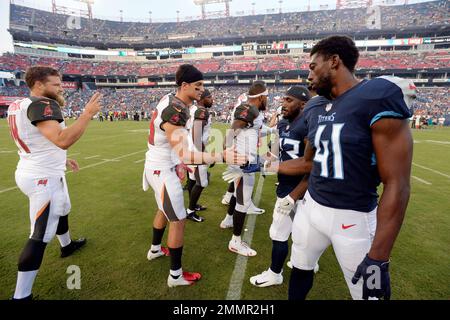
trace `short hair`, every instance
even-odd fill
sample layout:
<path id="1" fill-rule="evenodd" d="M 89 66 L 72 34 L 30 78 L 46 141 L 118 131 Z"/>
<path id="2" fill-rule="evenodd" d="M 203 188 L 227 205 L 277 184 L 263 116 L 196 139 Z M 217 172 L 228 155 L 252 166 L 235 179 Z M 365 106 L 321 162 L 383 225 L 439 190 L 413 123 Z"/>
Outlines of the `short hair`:
<path id="1" fill-rule="evenodd" d="M 311 51 L 310 56 L 316 54 L 323 55 L 327 61 L 332 55 L 338 55 L 347 69 L 351 72 L 354 72 L 356 64 L 358 60 L 359 56 L 359 52 L 354 42 L 350 37 L 346 36 L 331 36 L 321 40 L 316 44 L 313 47 Z"/>
<path id="2" fill-rule="evenodd" d="M 183 82 L 191 83 L 203 80 L 203 75 L 201 71 L 200 71 L 194 66 L 190 64 L 183 64 L 178 67 L 175 76 L 176 85 L 181 86 Z"/>
<path id="3" fill-rule="evenodd" d="M 249 89 L 249 90 L 248 94 L 254 96 L 252 95 L 257 95 L 262 93 L 266 91 L 267 90 L 265 82 L 260 80 L 256 80 L 258 81 L 254 81 Z"/>
<path id="4" fill-rule="evenodd" d="M 59 71 L 51 67 L 45 66 L 33 66 L 28 68 L 25 75 L 25 79 L 27 86 L 31 89 L 32 89 L 36 82 L 39 81 L 44 83 L 48 81 L 48 77 L 51 76 L 56 76 L 61 77 Z"/>

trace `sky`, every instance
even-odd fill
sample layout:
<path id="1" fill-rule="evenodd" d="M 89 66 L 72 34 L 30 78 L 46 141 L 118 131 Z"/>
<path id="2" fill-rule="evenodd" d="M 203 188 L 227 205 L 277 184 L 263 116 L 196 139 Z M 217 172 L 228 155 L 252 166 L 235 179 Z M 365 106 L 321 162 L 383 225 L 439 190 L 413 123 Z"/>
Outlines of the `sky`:
<path id="1" fill-rule="evenodd" d="M 194 5 L 194 0 L 130 0 L 126 1 L 122 0 L 94 0 L 93 11 L 96 18 L 106 18 L 112 20 L 119 20 L 121 15 L 120 10 L 123 10 L 123 21 L 149 21 L 151 12 L 152 21 L 175 21 L 178 14 L 181 19 L 193 20 L 194 17 L 200 16 L 201 11 L 199 6 Z M 253 8 L 252 3 L 255 3 L 255 11 L 258 13 L 278 12 L 280 5 L 280 0 L 232 0 L 230 4 L 230 11 L 232 15 L 242 15 L 243 11 L 248 14 L 252 14 Z M 8 51 L 12 51 L 12 39 L 7 30 L 9 23 L 9 4 L 10 0 L 0 0 L 0 53 Z M 309 3 L 312 10 L 317 10 L 324 6 L 328 5 L 328 8 L 335 8 L 336 0 L 282 0 L 282 4 L 283 11 L 305 11 Z M 51 10 L 51 0 L 14 0 L 14 3 L 46 10 Z M 75 0 L 56 0 L 58 5 L 74 8 L 85 8 L 85 5 L 80 3 Z M 225 6 L 216 4 L 207 6 L 207 12 L 223 10 Z M 427 0 L 409 0 L 409 3 L 422 2 Z M 405 0 L 396 0 L 398 4 L 403 4 Z"/>

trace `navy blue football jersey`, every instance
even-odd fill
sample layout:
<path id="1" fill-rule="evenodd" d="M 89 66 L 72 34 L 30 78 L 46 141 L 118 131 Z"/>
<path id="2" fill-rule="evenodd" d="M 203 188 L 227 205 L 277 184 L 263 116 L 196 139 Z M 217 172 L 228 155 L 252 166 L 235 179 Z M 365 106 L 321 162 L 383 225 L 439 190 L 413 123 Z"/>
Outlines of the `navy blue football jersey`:
<path id="1" fill-rule="evenodd" d="M 305 147 L 304 140 L 307 135 L 307 130 L 303 115 L 303 113 L 291 122 L 286 119 L 282 119 L 277 126 L 279 133 L 279 142 L 280 146 L 279 153 L 280 161 L 285 161 L 298 158 L 303 156 Z M 282 198 L 286 196 L 299 184 L 303 177 L 303 175 L 295 176 L 291 176 L 280 174 L 278 174 L 278 178 L 279 184 L 276 191 L 278 197 Z"/>
<path id="2" fill-rule="evenodd" d="M 409 107 L 411 98 L 415 92 L 415 87 L 411 81 L 394 77 L 380 77 L 369 80 L 364 80 L 334 100 L 328 101 L 324 98 L 311 99 L 311 103 L 305 110 L 305 117 L 308 128 L 308 139 L 316 149 L 313 167 L 309 181 L 308 190 L 313 199 L 322 205 L 333 208 L 369 212 L 376 208 L 378 199 L 377 188 L 380 183 L 380 178 L 377 168 L 371 133 L 371 126 L 382 118 L 408 119 L 411 115 Z"/>

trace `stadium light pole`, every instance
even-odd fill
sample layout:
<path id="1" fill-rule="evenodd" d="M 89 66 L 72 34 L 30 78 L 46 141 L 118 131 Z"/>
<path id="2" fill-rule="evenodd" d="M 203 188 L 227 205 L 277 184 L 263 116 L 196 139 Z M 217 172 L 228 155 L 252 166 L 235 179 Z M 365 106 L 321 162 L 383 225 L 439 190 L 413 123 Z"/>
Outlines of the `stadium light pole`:
<path id="1" fill-rule="evenodd" d="M 181 22 L 180 21 L 180 19 L 179 15 L 180 11 L 178 10 L 176 11 L 177 15 L 177 23 Z"/>
<path id="2" fill-rule="evenodd" d="M 279 12 L 281 15 L 282 11 L 282 6 L 283 0 L 279 0 Z"/>
<path id="3" fill-rule="evenodd" d="M 147 12 L 149 13 L 149 23 L 152 23 L 152 11 Z"/>
<path id="4" fill-rule="evenodd" d="M 120 10 L 120 22 L 123 22 L 123 10 Z"/>
<path id="5" fill-rule="evenodd" d="M 255 2 L 252 2 L 252 14 L 255 15 Z"/>

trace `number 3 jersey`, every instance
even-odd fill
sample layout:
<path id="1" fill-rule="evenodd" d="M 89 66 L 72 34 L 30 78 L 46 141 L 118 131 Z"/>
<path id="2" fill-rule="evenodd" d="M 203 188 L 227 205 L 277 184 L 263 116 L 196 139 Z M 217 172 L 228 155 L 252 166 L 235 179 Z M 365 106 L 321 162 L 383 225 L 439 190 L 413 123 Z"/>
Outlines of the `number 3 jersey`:
<path id="1" fill-rule="evenodd" d="M 297 118 L 290 122 L 286 119 L 282 119 L 278 124 L 277 128 L 279 133 L 279 143 L 280 149 L 279 153 L 280 161 L 285 161 L 298 158 L 304 156 L 304 140 L 307 135 L 307 127 L 302 113 Z M 295 176 L 291 176 L 280 174 L 278 174 L 278 179 L 279 183 L 276 192 L 278 197 L 282 198 L 286 196 L 299 184 L 303 177 L 303 175 Z"/>
<path id="2" fill-rule="evenodd" d="M 66 128 L 59 104 L 54 100 L 42 97 L 31 97 L 15 101 L 8 107 L 8 123 L 11 135 L 19 150 L 18 153 L 20 157 L 17 167 L 18 172 L 38 176 L 63 176 L 66 168 L 67 151 L 58 147 L 45 137 L 41 133 L 36 126 L 38 122 L 54 120 L 59 122 L 61 128 Z"/>
<path id="3" fill-rule="evenodd" d="M 334 100 L 329 101 L 324 98 L 312 99 L 306 107 L 304 112 L 308 130 L 308 140 L 316 149 L 313 167 L 309 181 L 308 191 L 314 200 L 327 207 L 365 212 L 371 212 L 377 205 L 377 188 L 380 183 L 380 178 L 377 168 L 377 163 L 372 142 L 371 127 L 380 119 L 387 118 L 408 119 L 411 115 L 409 107 L 415 95 L 415 86 L 411 81 L 395 77 L 380 77 L 369 80 L 364 80 Z"/>

